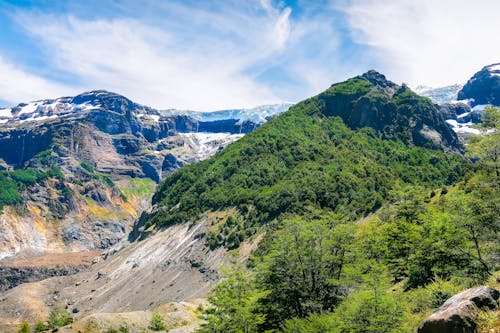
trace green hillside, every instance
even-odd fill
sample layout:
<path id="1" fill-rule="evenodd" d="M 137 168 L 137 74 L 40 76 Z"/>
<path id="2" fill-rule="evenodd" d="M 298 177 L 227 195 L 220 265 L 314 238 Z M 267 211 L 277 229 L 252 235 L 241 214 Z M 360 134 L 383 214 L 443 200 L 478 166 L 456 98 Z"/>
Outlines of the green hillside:
<path id="1" fill-rule="evenodd" d="M 225 245 L 235 246 L 234 240 L 244 238 L 254 233 L 257 227 L 279 218 L 284 213 L 301 213 L 312 207 L 336 212 L 342 220 L 354 220 L 375 210 L 390 198 L 390 191 L 406 184 L 437 186 L 451 184 L 461 178 L 468 168 L 468 164 L 459 154 L 445 154 L 442 148 L 426 149 L 411 143 L 413 127 L 423 126 L 424 122 L 440 131 L 442 136 L 453 142 L 456 138 L 429 101 L 386 80 L 385 85 L 391 85 L 389 91 L 377 75 L 377 81 L 372 82 L 364 77 L 358 77 L 333 86 L 322 94 L 297 104 L 288 111 L 237 142 L 207 161 L 190 165 L 176 172 L 162 183 L 153 199 L 153 203 L 163 208 L 147 222 L 161 227 L 194 219 L 205 211 L 237 207 L 244 221 L 224 240 L 218 240 Z M 338 105 L 350 105 L 355 110 L 367 97 L 376 103 L 370 108 L 360 107 L 359 116 L 372 126 L 359 129 L 353 121 L 353 114 L 334 113 Z M 386 117 L 375 122 L 377 115 L 396 112 L 399 117 Z M 446 150 L 460 149 L 459 146 L 444 146 Z M 433 146 L 431 140 L 418 143 Z"/>
<path id="2" fill-rule="evenodd" d="M 445 123 L 431 102 L 371 71 L 363 75 L 332 86 L 322 94 L 299 103 L 286 112 L 206 161 L 181 168 L 163 182 L 154 197 L 155 210 L 146 221 L 146 226 L 165 227 L 176 223 L 195 222 L 198 217 L 209 211 L 228 211 L 230 216 L 214 225 L 206 235 L 209 247 L 239 248 L 240 243 L 256 234 L 266 235 L 246 266 L 237 265 L 213 292 L 210 300 L 214 307 L 206 310 L 204 332 L 414 332 L 420 320 L 454 293 L 492 278 L 498 268 L 499 232 L 498 180 L 490 163 L 471 163 L 464 157 L 456 136 Z"/>

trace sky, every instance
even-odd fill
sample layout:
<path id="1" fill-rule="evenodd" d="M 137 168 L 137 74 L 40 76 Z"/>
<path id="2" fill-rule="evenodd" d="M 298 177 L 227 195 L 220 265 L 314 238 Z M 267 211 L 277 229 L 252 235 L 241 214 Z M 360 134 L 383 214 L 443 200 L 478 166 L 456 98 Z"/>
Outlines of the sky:
<path id="1" fill-rule="evenodd" d="M 283 102 L 296 102 L 325 90 L 332 84 L 373 69 L 380 71 L 394 82 L 437 87 L 458 83 L 462 84 L 485 65 L 500 62 L 499 21 L 500 0 L 289 0 L 168 0 L 85 0 L 0 0 L 0 108 L 32 100 L 75 95 L 85 91 L 104 89 L 124 95 L 136 102 L 162 109 L 173 108 L 205 111 Z"/>

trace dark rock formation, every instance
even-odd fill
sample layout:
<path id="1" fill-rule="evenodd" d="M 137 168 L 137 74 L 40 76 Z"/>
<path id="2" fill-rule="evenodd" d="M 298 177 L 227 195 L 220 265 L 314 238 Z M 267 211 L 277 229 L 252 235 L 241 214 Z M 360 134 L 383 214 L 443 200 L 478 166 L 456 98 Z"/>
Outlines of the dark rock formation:
<path id="1" fill-rule="evenodd" d="M 433 103 L 428 99 L 420 96 L 411 91 L 406 85 L 400 86 L 387 80 L 385 76 L 372 70 L 362 75 L 341 83 L 335 84 L 325 92 L 317 96 L 319 100 L 324 106 L 320 111 L 326 116 L 340 116 L 349 127 L 355 129 L 366 127 L 370 127 L 382 133 L 387 138 L 397 138 L 416 145 L 432 148 L 438 148 L 462 152 L 463 148 L 453 130 L 445 121 Z"/>
<path id="2" fill-rule="evenodd" d="M 498 305 L 498 300 L 500 296 L 500 292 L 490 287 L 484 286 L 469 289 L 450 298 L 434 313 L 423 321 L 419 326 L 418 333 L 476 333 L 478 313 L 479 309 L 496 309 Z"/>
<path id="3" fill-rule="evenodd" d="M 471 104 L 473 106 L 481 104 L 490 104 L 500 106 L 500 63 L 499 63 L 486 66 L 475 74 L 464 86 L 458 93 L 458 100 L 472 99 Z"/>

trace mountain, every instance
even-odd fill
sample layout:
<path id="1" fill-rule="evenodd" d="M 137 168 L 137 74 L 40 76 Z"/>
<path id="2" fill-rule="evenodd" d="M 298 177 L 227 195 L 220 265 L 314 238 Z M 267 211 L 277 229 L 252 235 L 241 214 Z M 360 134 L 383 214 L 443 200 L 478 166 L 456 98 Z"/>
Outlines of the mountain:
<path id="1" fill-rule="evenodd" d="M 148 207 L 155 184 L 182 165 L 206 159 L 227 145 L 260 126 L 266 119 L 252 121 L 259 110 L 269 116 L 286 110 L 287 105 L 263 107 L 247 111 L 218 112 L 204 120 L 200 112 L 196 119 L 181 112 L 164 112 L 138 104 L 121 95 L 101 90 L 97 90 L 70 97 L 22 103 L 14 107 L 0 110 L 0 171 L 0 182 L 3 186 L 0 195 L 0 227 L 2 231 L 0 238 L 0 259 L 25 251 L 37 253 L 47 251 L 83 251 L 104 249 L 114 244 L 126 235 L 134 220 Z M 224 118 L 234 113 L 240 118 Z"/>
<path id="2" fill-rule="evenodd" d="M 101 252 L 84 270 L 74 274 L 21 284 L 0 293 L 0 323 L 37 322 L 56 309 L 73 317 L 73 331 L 114 330 L 137 332 L 150 329 L 155 318 L 164 317 L 167 330 L 191 332 L 199 328 L 202 332 L 263 331 L 300 332 L 414 332 L 420 320 L 460 288 L 485 281 L 497 270 L 498 191 L 491 168 L 478 162 L 475 166 L 463 156 L 463 148 L 456 135 L 430 100 L 388 80 L 381 73 L 370 72 L 331 86 L 322 93 L 299 103 L 203 161 L 186 165 L 170 173 L 156 189 L 151 207 L 137 218 L 129 237 Z M 100 172 L 85 165 L 93 179 L 104 181 Z M 21 265 L 18 259 L 10 265 L 13 271 Z M 1 330 L 18 330 L 12 326 L 0 325 Z M 211 304 L 197 300 L 208 296 Z M 8 173 L 7 180 L 16 179 Z M 44 179 L 57 178 L 49 174 Z"/>
<path id="3" fill-rule="evenodd" d="M 484 66 L 481 70 L 473 75 L 458 93 L 458 100 L 464 100 L 471 99 L 471 106 L 490 104 L 500 106 L 500 63 Z"/>
<path id="4" fill-rule="evenodd" d="M 220 279 L 220 265 L 227 265 L 233 253 L 244 261 L 262 240 L 264 232 L 278 226 L 287 215 L 308 216 L 313 209 L 319 213 L 330 211 L 341 221 L 351 222 L 367 216 L 389 201 L 393 190 L 405 185 L 440 186 L 452 183 L 461 177 L 469 166 L 460 154 L 462 148 L 456 136 L 429 100 L 414 93 L 407 87 L 394 84 L 373 70 L 362 75 L 332 86 L 323 93 L 292 106 L 287 112 L 272 118 L 263 125 L 206 160 L 186 165 L 167 176 L 158 188 L 153 198 L 153 207 L 138 218 L 127 242 L 121 241 L 99 256 L 87 271 L 62 278 L 50 279 L 9 289 L 3 296 L 6 300 L 0 307 L 6 321 L 17 316 L 8 309 L 21 308 L 35 300 L 28 296 L 34 289 L 47 291 L 37 297 L 45 300 L 56 288 L 59 300 L 70 300 L 70 308 L 78 308 L 78 318 L 97 312 L 122 312 L 151 309 L 172 300 L 183 301 L 204 296 Z M 52 146 L 49 156 L 66 161 L 76 159 L 72 168 L 64 166 L 68 179 L 77 179 L 69 187 L 71 192 L 93 204 L 101 193 L 113 193 L 113 186 L 106 185 L 104 175 L 115 183 L 117 205 L 123 207 L 126 203 L 119 194 L 125 192 L 119 184 L 130 183 L 129 174 L 119 167 L 121 159 L 124 165 L 135 167 L 135 177 L 147 176 L 145 165 L 164 165 L 150 162 L 172 153 L 173 148 L 161 142 L 174 136 L 186 136 L 194 121 L 186 115 L 166 115 L 130 102 L 115 95 L 108 96 L 98 93 L 73 98 L 71 105 L 97 104 L 106 106 L 70 112 L 66 121 L 60 120 L 66 116 L 40 122 L 25 122 L 40 124 L 23 131 L 33 137 L 48 136 L 47 144 Z M 35 154 L 25 152 L 7 160 L 13 164 L 25 159 L 29 165 L 37 165 L 32 159 L 18 158 Z M 39 305 L 46 312 L 55 305 L 51 300 Z M 154 152 L 142 166 L 145 148 Z M 89 180 L 102 181 L 102 185 L 89 187 Z M 19 126 L 8 125 L 7 131 L 20 131 Z M 89 143 L 97 142 L 91 153 L 87 153 Z M 53 136 L 43 133 L 56 133 L 55 128 L 65 135 Z M 37 315 L 32 313 L 26 316 L 34 321 Z M 13 110 L 13 118 L 18 117 L 19 111 Z M 94 187 L 107 189 L 95 193 Z M 84 223 L 71 224 L 81 229 Z M 86 175 L 85 179 L 77 178 L 76 174 Z M 105 225 L 104 221 L 87 223 Z M 99 155 L 99 150 L 109 152 Z M 138 293 L 149 297 L 137 297 Z M 78 164 L 80 158 L 85 165 Z"/>
<path id="5" fill-rule="evenodd" d="M 317 96 L 297 104 L 282 116 L 272 119 L 263 126 L 208 161 L 191 165 L 176 172 L 162 183 L 153 198 L 155 209 L 148 220 L 140 219 L 146 229 L 152 225 L 163 226 L 185 222 L 207 211 L 239 207 L 244 226 L 220 226 L 213 231 L 211 243 L 236 247 L 257 225 L 273 220 L 285 212 L 299 212 L 309 205 L 341 211 L 354 216 L 365 214 L 378 207 L 391 186 L 401 180 L 416 182 L 433 180 L 437 184 L 442 179 L 451 179 L 459 174 L 444 176 L 441 163 L 457 163 L 461 159 L 455 155 L 443 155 L 442 151 L 458 152 L 462 150 L 456 135 L 428 99 L 418 96 L 407 87 L 394 84 L 374 70 L 333 86 Z M 360 206 L 351 196 L 367 196 L 371 201 Z M 408 171 L 403 165 L 413 159 L 416 161 L 411 175 L 404 173 Z M 368 174 L 379 174 L 375 183 L 364 184 Z M 405 159 L 396 158 L 400 149 L 407 151 Z M 358 169 L 355 160 L 362 164 Z M 433 148 L 428 151 L 419 147 Z M 431 164 L 428 159 L 436 159 Z"/>

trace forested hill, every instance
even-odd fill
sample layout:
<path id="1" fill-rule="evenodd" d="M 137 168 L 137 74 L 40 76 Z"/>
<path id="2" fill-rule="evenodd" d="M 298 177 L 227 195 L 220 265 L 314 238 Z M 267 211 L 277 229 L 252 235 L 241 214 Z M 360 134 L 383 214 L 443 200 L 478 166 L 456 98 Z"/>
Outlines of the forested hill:
<path id="1" fill-rule="evenodd" d="M 373 212 L 389 199 L 392 190 L 405 184 L 417 184 L 435 187 L 455 182 L 463 176 L 469 165 L 458 152 L 462 149 L 455 134 L 442 118 L 429 100 L 417 95 L 406 87 L 396 85 L 377 72 L 371 71 L 365 74 L 334 85 L 319 95 L 299 103 L 283 114 L 206 161 L 188 166 L 176 172 L 161 184 L 153 200 L 157 210 L 146 221 L 146 226 L 156 225 L 161 227 L 193 220 L 202 212 L 237 207 L 241 219 L 231 225 L 219 226 L 225 230 L 210 241 L 212 246 L 224 245 L 230 248 L 237 247 L 240 241 L 254 233 L 259 226 L 279 218 L 283 213 L 300 214 L 312 208 L 331 210 L 344 220 L 354 220 Z"/>

